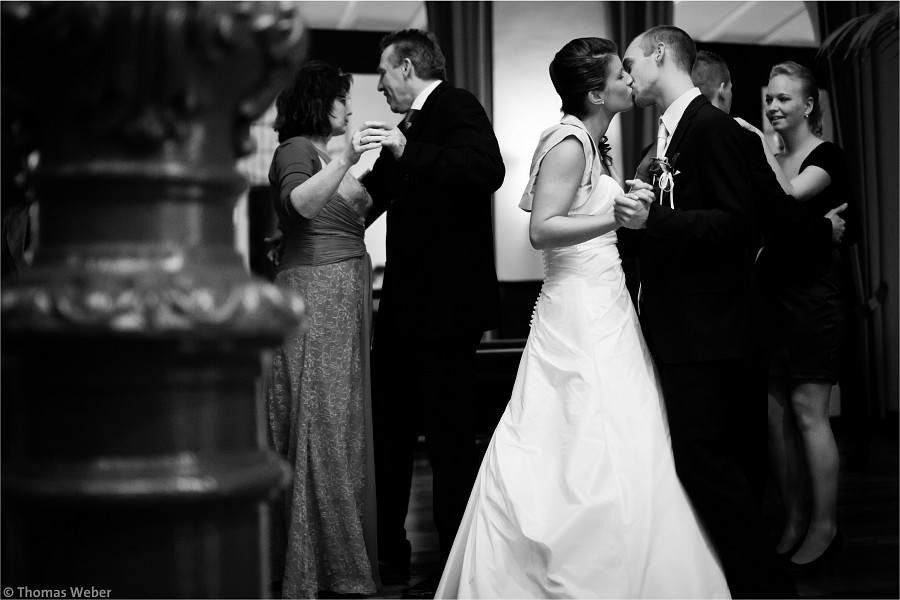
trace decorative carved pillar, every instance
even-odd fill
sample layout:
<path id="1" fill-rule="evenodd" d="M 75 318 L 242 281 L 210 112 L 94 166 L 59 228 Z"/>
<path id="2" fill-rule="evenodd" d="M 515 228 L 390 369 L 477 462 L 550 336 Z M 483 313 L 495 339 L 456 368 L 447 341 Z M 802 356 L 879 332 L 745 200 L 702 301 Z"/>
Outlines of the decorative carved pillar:
<path id="1" fill-rule="evenodd" d="M 2 283 L 4 586 L 48 590 L 78 586 L 109 591 L 111 597 L 263 597 L 269 592 L 268 549 L 264 502 L 286 483 L 290 473 L 266 447 L 264 410 L 260 403 L 261 357 L 301 322 L 305 310 L 300 297 L 246 274 L 234 248 L 233 203 L 246 185 L 233 164 L 249 148 L 249 123 L 267 107 L 303 54 L 304 30 L 294 9 L 285 3 L 229 2 L 3 2 L 4 110 L 15 110 L 16 131 L 29 130 L 41 155 L 33 180 L 40 206 L 39 241 L 33 267 Z"/>

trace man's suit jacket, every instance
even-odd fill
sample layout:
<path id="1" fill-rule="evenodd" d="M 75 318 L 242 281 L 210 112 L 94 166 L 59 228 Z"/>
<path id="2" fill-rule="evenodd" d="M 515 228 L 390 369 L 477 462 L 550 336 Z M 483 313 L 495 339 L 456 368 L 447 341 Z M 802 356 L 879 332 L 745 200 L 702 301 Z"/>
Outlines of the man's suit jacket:
<path id="1" fill-rule="evenodd" d="M 651 206 L 639 252 L 643 304 L 641 313 L 644 327 L 658 360 L 671 364 L 748 357 L 756 351 L 755 286 L 752 277 L 753 260 L 760 244 L 758 210 L 755 204 L 751 165 L 744 153 L 745 143 L 741 127 L 729 116 L 700 95 L 688 105 L 670 141 L 666 154 L 678 173 L 674 178 L 674 209 L 669 207 L 668 196 Z"/>
<path id="2" fill-rule="evenodd" d="M 400 160 L 396 160 L 388 149 L 383 149 L 372 170 L 363 180 L 374 202 L 366 223 L 387 212 L 386 263 L 378 317 L 378 327 L 388 325 L 411 334 L 430 337 L 465 334 L 472 331 L 484 331 L 499 326 L 499 293 L 495 267 L 492 216 L 492 195 L 504 181 L 505 169 L 492 126 L 482 106 L 470 92 L 450 86 L 445 82 L 433 90 L 405 133 L 408 141 Z"/>

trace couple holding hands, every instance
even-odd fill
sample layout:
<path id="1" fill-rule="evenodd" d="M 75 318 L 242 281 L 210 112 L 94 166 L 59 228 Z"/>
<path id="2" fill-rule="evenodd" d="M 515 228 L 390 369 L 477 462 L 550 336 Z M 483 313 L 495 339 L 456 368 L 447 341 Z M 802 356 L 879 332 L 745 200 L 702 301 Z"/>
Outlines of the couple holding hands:
<path id="1" fill-rule="evenodd" d="M 446 558 L 465 507 L 477 466 L 472 413 L 464 407 L 474 384 L 474 356 L 484 331 L 499 327 L 500 298 L 494 263 L 491 194 L 500 187 L 506 173 L 496 138 L 484 108 L 470 92 L 446 84 L 445 59 L 432 33 L 403 29 L 382 39 L 378 87 L 393 112 L 406 115 L 401 125 L 367 122 L 333 160 L 325 149 L 330 138 L 347 133 L 351 76 L 319 61 L 306 64 L 276 101 L 279 141 L 269 174 L 270 184 L 280 192 L 275 206 L 283 239 L 276 281 L 302 293 L 308 308 L 307 330 L 293 333 L 274 355 L 266 390 L 270 444 L 292 467 L 293 479 L 273 520 L 273 571 L 283 598 L 374 594 L 380 585 L 409 581 L 411 549 L 404 530 L 418 434 L 425 433 L 434 476 L 434 514 L 441 541 L 441 557 Z M 364 242 L 365 227 L 387 211 L 387 259 L 374 334 L 370 333 L 371 272 Z M 378 148 L 381 152 L 371 171 L 358 180 L 348 172 L 364 152 Z M 434 595 L 435 581 L 409 594 Z"/>

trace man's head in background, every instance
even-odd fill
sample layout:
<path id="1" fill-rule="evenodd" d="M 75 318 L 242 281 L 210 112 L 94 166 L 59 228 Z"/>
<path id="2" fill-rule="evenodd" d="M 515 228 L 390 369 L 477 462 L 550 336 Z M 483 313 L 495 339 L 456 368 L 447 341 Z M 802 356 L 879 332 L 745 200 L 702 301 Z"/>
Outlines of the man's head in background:
<path id="1" fill-rule="evenodd" d="M 729 114 L 732 102 L 732 83 L 727 63 L 718 54 L 700 49 L 697 54 L 691 73 L 691 78 L 694 84 L 698 87 L 702 94 L 708 98 L 713 105 Z"/>

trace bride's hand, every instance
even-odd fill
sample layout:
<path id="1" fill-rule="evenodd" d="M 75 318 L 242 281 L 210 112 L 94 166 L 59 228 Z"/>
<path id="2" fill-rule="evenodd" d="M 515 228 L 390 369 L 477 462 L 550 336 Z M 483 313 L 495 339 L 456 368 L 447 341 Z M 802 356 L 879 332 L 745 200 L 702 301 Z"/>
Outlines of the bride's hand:
<path id="1" fill-rule="evenodd" d="M 645 203 L 653 203 L 656 199 L 654 192 L 650 189 L 651 190 L 643 189 L 633 190 L 626 194 L 628 196 L 633 197 Z"/>
<path id="2" fill-rule="evenodd" d="M 649 207 L 652 202 L 652 192 L 643 190 L 634 191 L 619 195 L 614 200 L 614 217 L 616 222 L 619 227 L 625 227 L 631 229 L 640 229 L 646 227 L 646 223 L 649 213 Z M 649 201 L 646 196 L 650 197 Z"/>
<path id="3" fill-rule="evenodd" d="M 633 195 L 635 199 L 640 199 L 646 201 L 652 202 L 655 200 L 655 196 L 652 185 L 640 179 L 633 179 L 631 180 L 625 180 L 626 186 L 629 186 L 629 192 L 625 195 Z"/>

